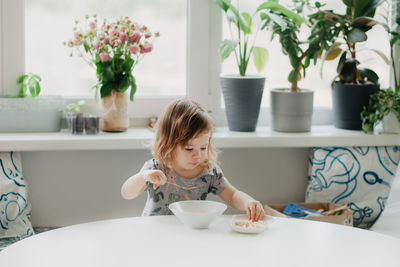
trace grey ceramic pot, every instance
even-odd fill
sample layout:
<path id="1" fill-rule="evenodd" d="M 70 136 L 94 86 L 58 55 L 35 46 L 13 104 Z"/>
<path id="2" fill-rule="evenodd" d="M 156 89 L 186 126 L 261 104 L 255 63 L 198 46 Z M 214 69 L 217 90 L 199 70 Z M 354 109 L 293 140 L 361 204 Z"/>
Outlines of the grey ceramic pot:
<path id="1" fill-rule="evenodd" d="M 379 88 L 379 85 L 369 84 L 360 85 L 354 84 L 345 84 L 338 82 L 334 82 L 332 89 L 333 112 L 334 122 L 334 126 L 337 128 L 355 130 L 361 130 L 362 126 L 361 114 L 363 107 L 369 105 L 369 99 L 371 94 L 378 92 Z"/>
<path id="2" fill-rule="evenodd" d="M 297 92 L 292 92 L 286 88 L 280 88 L 278 89 L 271 89 L 270 93 L 271 119 L 271 126 L 272 130 L 282 132 L 307 132 L 311 129 L 313 109 L 313 99 L 314 91 L 306 89 L 301 89 Z"/>
<path id="3" fill-rule="evenodd" d="M 244 76 L 220 74 L 220 80 L 221 88 L 224 98 L 227 118 L 229 130 L 234 131 L 239 131 L 248 132 L 255 131 L 257 125 L 265 82 L 265 77 L 261 75 L 250 75 Z"/>

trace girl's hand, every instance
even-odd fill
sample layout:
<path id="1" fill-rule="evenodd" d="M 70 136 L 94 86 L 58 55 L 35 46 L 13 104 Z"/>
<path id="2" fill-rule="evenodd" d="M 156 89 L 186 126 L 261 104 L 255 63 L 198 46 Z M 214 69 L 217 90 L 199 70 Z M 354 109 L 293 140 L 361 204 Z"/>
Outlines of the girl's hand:
<path id="1" fill-rule="evenodd" d="M 255 200 L 251 200 L 246 203 L 246 210 L 248 217 L 249 220 L 256 221 L 263 219 L 264 215 L 264 210 L 263 206 L 260 202 Z"/>
<path id="2" fill-rule="evenodd" d="M 155 189 L 160 185 L 166 184 L 167 178 L 163 172 L 159 170 L 146 170 L 144 174 L 144 180 L 153 184 L 153 188 Z"/>

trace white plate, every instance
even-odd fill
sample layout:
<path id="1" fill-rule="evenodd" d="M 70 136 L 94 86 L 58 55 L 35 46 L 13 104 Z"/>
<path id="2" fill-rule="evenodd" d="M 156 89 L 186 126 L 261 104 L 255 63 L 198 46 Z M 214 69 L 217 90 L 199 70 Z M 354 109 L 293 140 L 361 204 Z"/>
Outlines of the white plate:
<path id="1" fill-rule="evenodd" d="M 270 224 L 274 221 L 274 217 L 268 215 L 264 215 L 264 219 L 256 222 L 253 222 L 249 220 L 246 214 L 241 214 L 243 215 L 235 215 L 232 217 L 230 225 L 231 225 L 232 229 L 238 232 L 243 233 L 253 234 L 254 233 L 260 233 L 266 230 Z"/>

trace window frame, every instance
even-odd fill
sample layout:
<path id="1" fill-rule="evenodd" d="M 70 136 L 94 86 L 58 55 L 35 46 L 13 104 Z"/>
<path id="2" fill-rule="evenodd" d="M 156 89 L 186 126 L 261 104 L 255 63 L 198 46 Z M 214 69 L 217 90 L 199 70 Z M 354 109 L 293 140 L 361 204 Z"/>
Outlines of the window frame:
<path id="1" fill-rule="evenodd" d="M 222 13 L 212 0 L 201 1 L 195 0 L 187 0 L 187 51 L 186 96 L 197 101 L 210 112 L 217 126 L 226 126 L 227 122 L 224 110 L 221 106 L 222 95 L 219 86 L 219 75 L 221 71 L 221 64 L 218 53 L 218 48 L 222 38 Z M 0 0 L 0 95 L 12 94 L 17 92 L 16 78 L 25 71 L 24 30 L 25 0 Z M 165 105 L 177 97 L 138 97 L 129 106 L 130 117 L 134 119 L 145 119 L 158 114 Z M 332 124 L 332 110 L 328 108 L 314 108 L 313 125 Z M 261 108 L 258 125 L 262 126 L 269 125 L 269 108 Z M 97 105 L 94 97 L 82 98 L 90 105 Z M 66 103 L 77 101 L 81 97 L 66 97 Z M 400 54 L 400 47 L 396 45 L 395 54 Z M 270 92 L 265 89 L 264 94 Z M 393 6 L 396 1 L 392 1 Z"/>
<path id="2" fill-rule="evenodd" d="M 18 89 L 15 81 L 20 74 L 25 72 L 25 49 L 24 30 L 25 0 L 0 0 L 0 91 L 0 95 L 15 94 Z M 208 87 L 208 58 L 204 56 L 208 53 L 209 27 L 204 27 L 206 21 L 203 19 L 209 16 L 212 1 L 207 1 L 187 0 L 187 61 L 186 84 L 186 96 L 190 98 L 195 99 L 207 109 L 209 96 L 208 91 L 203 89 Z M 165 105 L 174 99 L 179 98 L 179 96 L 147 97 L 136 96 L 134 102 L 129 103 L 129 114 L 131 118 L 141 120 L 158 114 Z M 85 100 L 88 106 L 95 108 L 98 104 L 93 97 L 65 97 L 67 103 L 74 102 L 80 100 Z M 196 51 L 194 54 L 188 51 Z M 192 32 L 197 34 L 190 34 Z"/>

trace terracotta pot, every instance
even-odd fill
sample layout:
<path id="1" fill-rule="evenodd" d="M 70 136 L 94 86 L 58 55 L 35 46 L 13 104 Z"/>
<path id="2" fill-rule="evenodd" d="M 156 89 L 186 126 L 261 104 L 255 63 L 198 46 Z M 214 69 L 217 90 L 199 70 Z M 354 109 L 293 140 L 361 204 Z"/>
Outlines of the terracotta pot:
<path id="1" fill-rule="evenodd" d="M 113 90 L 109 96 L 102 98 L 102 105 L 103 109 L 102 113 L 101 128 L 103 131 L 110 132 L 123 132 L 127 130 L 129 126 L 128 106 L 129 98 L 128 94 L 119 92 Z"/>

